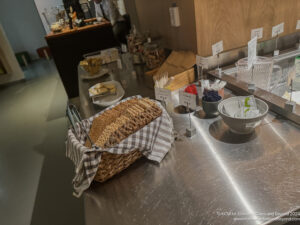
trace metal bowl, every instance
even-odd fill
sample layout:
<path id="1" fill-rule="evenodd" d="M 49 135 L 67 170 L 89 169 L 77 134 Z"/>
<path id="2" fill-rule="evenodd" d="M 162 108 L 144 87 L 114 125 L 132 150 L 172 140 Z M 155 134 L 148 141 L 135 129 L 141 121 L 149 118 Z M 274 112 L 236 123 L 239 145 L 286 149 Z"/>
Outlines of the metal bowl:
<path id="1" fill-rule="evenodd" d="M 255 128 L 261 124 L 261 122 L 267 114 L 269 109 L 268 105 L 263 101 L 259 99 L 255 98 L 258 110 L 259 110 L 261 115 L 251 118 L 236 118 L 229 116 L 226 112 L 225 114 L 223 105 L 233 105 L 237 102 L 238 102 L 239 98 L 245 98 L 240 96 L 241 97 L 232 97 L 222 101 L 218 106 L 218 110 L 220 115 L 223 119 L 226 124 L 228 125 L 232 132 L 240 134 L 247 134 L 252 133 L 255 129 Z"/>
<path id="2" fill-rule="evenodd" d="M 223 100 L 221 98 L 221 100 L 214 102 L 208 102 L 204 100 L 202 100 L 202 106 L 203 110 L 209 118 L 210 117 L 215 117 L 219 115 L 218 108 L 219 103 Z"/>

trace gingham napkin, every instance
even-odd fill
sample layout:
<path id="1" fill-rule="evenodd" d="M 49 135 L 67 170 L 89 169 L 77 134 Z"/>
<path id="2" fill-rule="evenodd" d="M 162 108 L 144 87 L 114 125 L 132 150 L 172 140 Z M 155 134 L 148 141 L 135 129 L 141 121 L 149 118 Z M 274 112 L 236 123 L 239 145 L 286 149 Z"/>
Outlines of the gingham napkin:
<path id="1" fill-rule="evenodd" d="M 95 176 L 98 169 L 98 166 L 101 160 L 101 152 L 108 152 L 118 154 L 126 154 L 138 148 L 146 158 L 160 163 L 168 151 L 169 151 L 174 140 L 173 131 L 173 124 L 172 120 L 164 108 L 159 102 L 153 100 L 162 110 L 162 115 L 154 120 L 146 126 L 122 141 L 117 145 L 113 147 L 104 149 L 98 148 L 88 148 L 84 146 L 86 140 L 86 136 L 77 123 L 77 139 L 72 129 L 69 129 L 66 144 L 66 155 L 75 163 L 75 176 L 73 180 L 74 194 L 76 197 L 80 197 L 85 190 L 88 189 Z M 133 96 L 122 101 L 110 107 L 90 118 L 81 122 L 86 129 L 88 133 L 94 119 L 106 111 L 125 101 L 134 98 L 141 98 L 141 96 Z"/>

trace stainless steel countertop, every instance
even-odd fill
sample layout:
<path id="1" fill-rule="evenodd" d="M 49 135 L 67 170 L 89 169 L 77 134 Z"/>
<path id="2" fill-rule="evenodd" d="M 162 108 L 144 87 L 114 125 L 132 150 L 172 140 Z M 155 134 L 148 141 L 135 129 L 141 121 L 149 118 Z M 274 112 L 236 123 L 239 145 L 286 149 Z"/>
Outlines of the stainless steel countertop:
<path id="1" fill-rule="evenodd" d="M 188 115 L 174 113 L 169 104 L 168 110 L 173 119 L 178 136 L 173 148 L 167 155 L 161 164 L 153 163 L 143 158 L 139 160 L 126 170 L 104 184 L 94 183 L 84 195 L 86 225 L 93 225 L 97 224 L 106 225 L 116 224 L 121 225 L 182 225 L 187 224 L 194 225 L 207 224 L 220 225 L 231 224 L 251 225 L 260 224 L 272 218 L 277 217 L 274 213 L 284 213 L 300 206 L 300 127 L 287 120 L 279 118 L 270 112 L 261 125 L 254 134 L 247 136 L 241 136 L 231 133 L 220 117 L 211 119 L 207 118 L 202 110 L 192 115 L 193 124 L 197 130 L 197 135 L 190 139 L 184 136 L 185 128 L 189 125 Z M 121 77 L 120 72 L 114 71 L 119 74 L 113 76 L 129 80 L 128 86 L 124 88 L 129 95 L 140 93 L 145 96 L 153 97 L 153 90 L 146 88 L 143 75 L 139 73 L 135 78 L 129 71 L 122 73 L 126 78 Z M 98 110 L 84 97 L 89 81 L 85 85 L 80 79 L 81 98 L 86 101 L 83 105 L 87 112 L 86 116 L 93 114 Z M 246 218 L 251 218 L 247 220 L 236 220 L 233 218 Z M 273 215 L 268 216 L 262 213 L 273 213 Z M 247 216 L 234 215 L 239 213 Z M 177 100 L 175 96 L 175 106 Z"/>

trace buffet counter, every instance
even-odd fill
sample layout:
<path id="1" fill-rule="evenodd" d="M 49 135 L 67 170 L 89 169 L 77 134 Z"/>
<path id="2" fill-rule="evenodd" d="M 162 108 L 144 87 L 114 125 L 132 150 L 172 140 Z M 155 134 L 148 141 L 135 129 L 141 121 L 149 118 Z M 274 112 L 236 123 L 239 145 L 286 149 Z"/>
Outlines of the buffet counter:
<path id="1" fill-rule="evenodd" d="M 239 225 L 249 225 L 262 224 L 282 214 L 290 211 L 300 206 L 300 143 L 299 139 L 300 127 L 289 121 L 281 118 L 270 112 L 253 135 L 238 135 L 231 132 L 220 117 L 212 118 L 207 118 L 201 108 L 190 116 L 197 133 L 193 138 L 184 137 L 185 130 L 189 125 L 189 114 L 177 114 L 173 109 L 178 103 L 178 98 L 175 94 L 172 104 L 167 105 L 168 112 L 173 119 L 176 132 L 176 140 L 173 147 L 162 162 L 158 165 L 143 158 L 138 161 L 121 173 L 105 183 L 95 183 L 84 193 L 85 219 L 87 225 L 101 224 L 106 225 L 114 224 L 123 225 L 146 225 L 161 224 L 165 225 L 204 224 L 222 225 L 226 224 Z M 88 95 L 88 88 L 96 83 L 114 79 L 122 84 L 126 93 L 124 97 L 140 94 L 145 97 L 155 97 L 150 78 L 144 75 L 143 67 L 133 67 L 129 55 L 122 55 L 124 70 L 118 70 L 116 62 L 107 66 L 112 69 L 110 75 L 92 80 L 82 80 L 81 75 L 85 72 L 79 69 L 79 88 L 81 104 L 81 111 L 85 118 L 89 117 L 100 111 L 100 107 L 93 105 Z M 226 97 L 233 95 L 230 91 L 226 90 Z"/>

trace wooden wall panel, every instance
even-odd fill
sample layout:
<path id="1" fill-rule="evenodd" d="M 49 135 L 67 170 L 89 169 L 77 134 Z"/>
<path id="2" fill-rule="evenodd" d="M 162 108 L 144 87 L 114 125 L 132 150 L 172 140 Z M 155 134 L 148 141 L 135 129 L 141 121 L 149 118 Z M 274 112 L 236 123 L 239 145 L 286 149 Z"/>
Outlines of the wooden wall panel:
<path id="1" fill-rule="evenodd" d="M 199 55 L 206 56 L 212 55 L 211 45 L 221 40 L 224 42 L 224 51 L 240 47 L 245 46 L 250 39 L 251 35 L 251 29 L 262 27 L 264 28 L 264 37 L 259 41 L 271 39 L 272 26 L 273 26 L 285 21 L 285 32 L 280 35 L 284 35 L 296 32 L 296 24 L 298 19 L 300 19 L 300 0 L 194 0 L 195 6 L 196 33 L 197 37 L 197 51 Z"/>
<path id="2" fill-rule="evenodd" d="M 161 37 L 165 47 L 176 50 L 190 50 L 196 52 L 197 50 L 196 34 L 194 0 L 150 0 L 135 0 L 136 9 L 140 27 L 141 31 L 144 32 L 150 31 L 151 35 Z M 174 1 L 180 8 L 181 26 L 177 28 L 171 27 L 170 20 L 169 9 Z"/>

